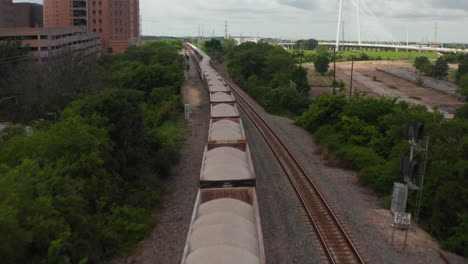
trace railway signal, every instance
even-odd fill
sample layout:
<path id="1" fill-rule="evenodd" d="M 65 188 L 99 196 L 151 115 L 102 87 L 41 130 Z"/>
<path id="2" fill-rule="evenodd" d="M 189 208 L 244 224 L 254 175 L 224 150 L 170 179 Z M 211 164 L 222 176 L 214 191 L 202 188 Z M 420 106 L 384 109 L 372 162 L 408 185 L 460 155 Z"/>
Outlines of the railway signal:
<path id="1" fill-rule="evenodd" d="M 410 153 L 403 156 L 400 161 L 400 169 L 404 177 L 404 179 L 409 189 L 416 190 L 417 194 L 416 206 L 414 214 L 414 222 L 417 223 L 420 211 L 421 202 L 427 161 L 427 157 L 429 149 L 429 136 L 425 136 L 425 127 L 423 122 L 418 120 L 418 121 L 408 123 L 405 127 L 404 134 L 411 146 Z"/>

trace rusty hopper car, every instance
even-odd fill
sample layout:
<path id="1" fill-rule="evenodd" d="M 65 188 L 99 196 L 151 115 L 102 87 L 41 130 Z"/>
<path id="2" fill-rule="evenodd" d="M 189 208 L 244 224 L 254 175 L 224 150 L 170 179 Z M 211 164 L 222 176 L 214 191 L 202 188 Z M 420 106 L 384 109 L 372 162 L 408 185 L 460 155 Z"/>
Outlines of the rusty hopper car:
<path id="1" fill-rule="evenodd" d="M 240 117 L 240 116 L 239 112 L 235 103 L 221 103 L 217 104 L 211 104 L 211 118 L 215 119 L 224 118 L 236 118 Z"/>
<path id="2" fill-rule="evenodd" d="M 260 221 L 259 211 L 255 188 L 224 188 L 222 189 L 203 189 L 199 191 L 196 201 L 181 262 L 181 264 L 197 264 L 216 263 L 233 264 L 237 263 L 250 264 L 265 264 L 265 258 L 262 231 Z"/>
<path id="3" fill-rule="evenodd" d="M 243 124 L 240 118 L 229 118 L 227 119 L 221 119 L 215 120 L 211 119 L 210 122 L 208 140 L 208 144 L 216 144 L 237 143 L 246 143 L 246 138 L 244 130 Z"/>
<path id="4" fill-rule="evenodd" d="M 229 92 L 211 92 L 210 95 L 210 102 L 213 103 L 230 103 L 235 102 L 235 99 L 233 95 Z"/>
<path id="5" fill-rule="evenodd" d="M 202 160 L 202 164 L 200 172 L 200 188 L 242 187 L 254 187 L 256 178 L 251 158 L 251 155 L 249 147 L 247 143 L 239 143 L 237 144 L 229 144 L 225 145 L 221 144 L 217 145 L 207 145 Z"/>

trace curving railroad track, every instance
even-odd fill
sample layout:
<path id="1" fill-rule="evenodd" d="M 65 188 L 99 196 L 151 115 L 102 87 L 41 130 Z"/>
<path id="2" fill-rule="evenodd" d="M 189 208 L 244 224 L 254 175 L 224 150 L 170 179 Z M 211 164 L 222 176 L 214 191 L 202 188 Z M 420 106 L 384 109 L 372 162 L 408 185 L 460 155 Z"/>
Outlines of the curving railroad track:
<path id="1" fill-rule="evenodd" d="M 236 87 L 225 80 L 235 95 L 239 106 L 251 120 L 267 143 L 276 157 L 287 176 L 306 214 L 321 245 L 321 249 L 326 260 L 331 263 L 364 263 L 363 259 L 329 205 L 312 180 L 307 174 L 298 161 L 288 149 L 265 120 L 259 115 L 252 104 L 250 97 L 246 96 L 243 91 L 239 91 Z"/>

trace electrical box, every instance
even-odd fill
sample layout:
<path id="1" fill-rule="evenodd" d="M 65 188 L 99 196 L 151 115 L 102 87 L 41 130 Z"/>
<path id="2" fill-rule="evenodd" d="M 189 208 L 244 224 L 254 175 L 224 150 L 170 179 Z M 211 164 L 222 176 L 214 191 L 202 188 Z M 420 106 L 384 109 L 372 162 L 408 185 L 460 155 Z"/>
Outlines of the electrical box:
<path id="1" fill-rule="evenodd" d="M 406 208 L 408 192 L 408 188 L 405 184 L 399 183 L 394 183 L 393 193 L 392 195 L 391 212 L 395 214 L 396 213 L 404 213 L 406 212 Z"/>

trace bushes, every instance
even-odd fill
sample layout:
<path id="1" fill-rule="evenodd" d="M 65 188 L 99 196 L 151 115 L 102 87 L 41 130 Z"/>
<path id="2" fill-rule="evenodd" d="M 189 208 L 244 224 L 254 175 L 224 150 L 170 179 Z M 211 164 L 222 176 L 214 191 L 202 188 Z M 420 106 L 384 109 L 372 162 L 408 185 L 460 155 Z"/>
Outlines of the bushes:
<path id="1" fill-rule="evenodd" d="M 299 67 L 295 65 L 293 57 L 286 51 L 280 47 L 262 43 L 257 44 L 253 43 L 244 43 L 235 47 L 228 51 L 224 51 L 228 61 L 228 69 L 230 74 L 238 84 L 262 105 L 268 111 L 279 114 L 286 115 L 299 115 L 308 106 L 308 92 L 310 88 L 307 79 L 307 70 Z"/>
<path id="2" fill-rule="evenodd" d="M 165 176 L 170 167 L 177 159 L 182 136 L 179 130 L 181 109 L 177 86 L 165 86 L 164 79 L 180 75 L 183 67 L 173 67 L 173 72 L 156 76 L 150 74 L 144 82 L 131 82 L 132 77 L 128 79 L 128 87 L 109 89 L 73 102 L 63 111 L 59 120 L 55 124 L 45 120 L 33 126 L 31 133 L 27 137 L 24 127 L 12 127 L 0 133 L 0 232 L 2 236 L 0 243 L 0 254 L 4 263 L 101 263 L 118 252 L 130 249 L 144 236 L 151 226 L 150 210 L 159 199 L 161 192 L 161 177 Z M 163 61 L 155 61 L 158 56 L 152 56 L 145 47 L 140 48 L 131 47 L 128 53 L 111 58 L 104 58 L 103 63 L 108 71 L 120 70 L 128 65 L 138 65 L 134 68 L 128 68 L 128 76 L 134 76 L 138 68 L 154 61 L 159 67 L 165 67 Z M 150 91 L 147 86 L 148 82 L 155 86 Z M 146 63 L 147 55 L 151 58 Z M 144 86 L 139 85 L 148 81 Z"/>
<path id="3" fill-rule="evenodd" d="M 316 138 L 323 143 L 337 156 L 346 162 L 347 166 L 359 172 L 358 176 L 361 182 L 371 187 L 383 197 L 387 197 L 391 194 L 393 182 L 403 182 L 403 177 L 400 172 L 399 163 L 401 155 L 409 151 L 409 144 L 403 136 L 403 129 L 406 123 L 416 120 L 421 120 L 425 123 L 426 131 L 431 137 L 431 150 L 428 160 L 428 168 L 425 180 L 420 220 L 429 232 L 442 241 L 447 248 L 461 254 L 466 254 L 467 233 L 465 212 L 468 205 L 468 200 L 465 199 L 468 173 L 468 122 L 462 119 L 445 120 L 441 114 L 436 112 L 430 114 L 424 106 L 411 106 L 406 103 L 387 98 L 376 99 L 355 97 L 347 100 L 341 95 L 334 96 L 321 96 L 296 120 L 298 124 L 313 132 Z M 414 195 L 410 195 L 409 207 L 414 206 Z M 457 114 L 457 118 L 462 118 L 465 110 L 461 109 Z"/>
<path id="4" fill-rule="evenodd" d="M 328 57 L 324 55 L 321 55 L 317 56 L 314 62 L 314 66 L 316 71 L 322 75 L 323 75 L 328 71 L 329 63 L 330 61 Z"/>

